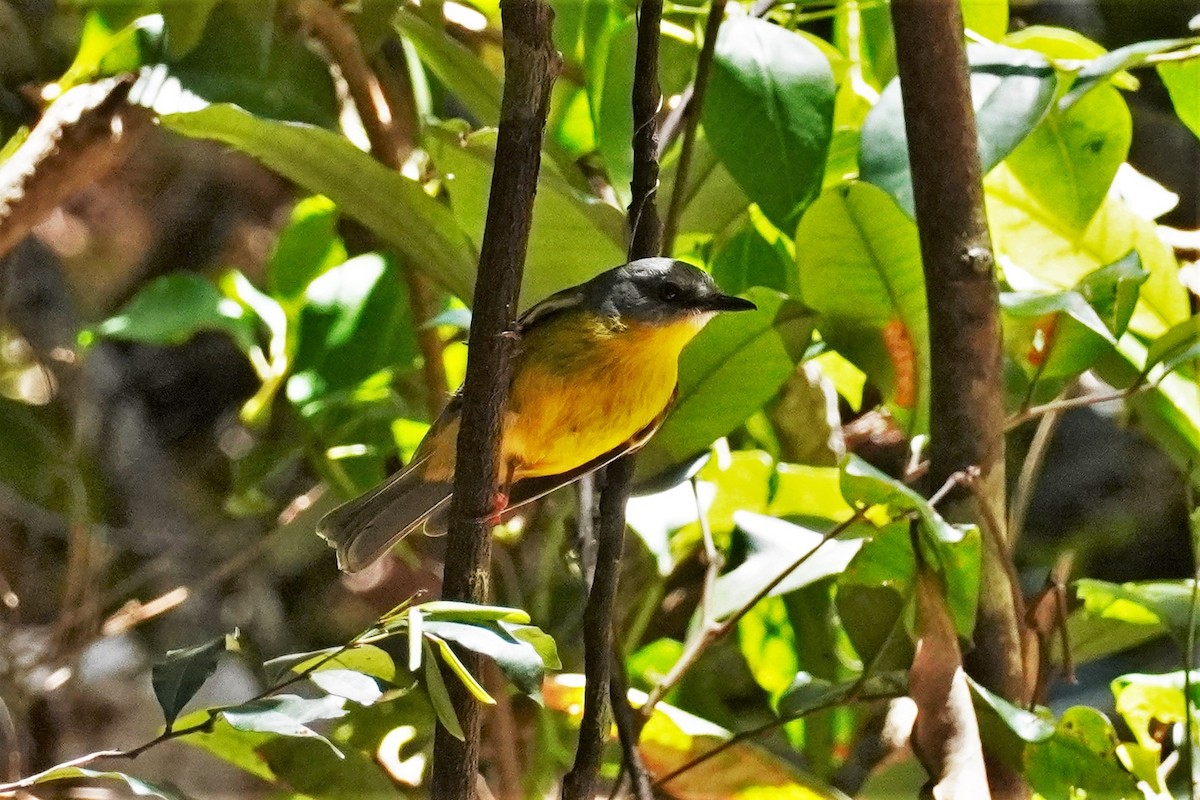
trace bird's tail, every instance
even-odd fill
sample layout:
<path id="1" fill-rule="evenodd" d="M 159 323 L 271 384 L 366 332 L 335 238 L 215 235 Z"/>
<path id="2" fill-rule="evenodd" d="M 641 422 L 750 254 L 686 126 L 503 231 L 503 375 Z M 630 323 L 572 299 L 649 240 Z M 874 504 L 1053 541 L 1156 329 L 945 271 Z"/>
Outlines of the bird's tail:
<path id="1" fill-rule="evenodd" d="M 402 538 L 422 526 L 435 524 L 444 519 L 452 491 L 452 482 L 427 480 L 424 469 L 426 458 L 410 464 L 376 488 L 340 506 L 327 514 L 318 525 L 318 532 L 337 552 L 338 565 L 343 571 L 356 572 L 372 563 Z"/>

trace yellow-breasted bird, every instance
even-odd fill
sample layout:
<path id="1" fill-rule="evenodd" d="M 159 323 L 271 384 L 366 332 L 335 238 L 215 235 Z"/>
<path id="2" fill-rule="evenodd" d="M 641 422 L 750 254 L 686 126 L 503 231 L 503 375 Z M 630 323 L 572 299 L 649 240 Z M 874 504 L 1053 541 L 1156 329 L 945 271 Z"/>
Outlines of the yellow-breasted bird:
<path id="1" fill-rule="evenodd" d="M 643 445 L 661 424 L 675 396 L 680 351 L 718 311 L 755 310 L 752 302 L 722 293 L 708 274 L 686 263 L 665 258 L 646 258 L 609 270 L 580 285 L 558 292 L 529 309 L 517 322 L 518 344 L 502 427 L 500 461 L 500 501 L 511 509 L 568 483 Z M 420 527 L 442 528 L 452 491 L 462 399 L 456 394 L 430 429 L 408 465 L 379 486 L 331 511 L 321 522 L 318 531 L 337 551 L 339 567 L 353 573 L 372 563 L 400 539 Z"/>

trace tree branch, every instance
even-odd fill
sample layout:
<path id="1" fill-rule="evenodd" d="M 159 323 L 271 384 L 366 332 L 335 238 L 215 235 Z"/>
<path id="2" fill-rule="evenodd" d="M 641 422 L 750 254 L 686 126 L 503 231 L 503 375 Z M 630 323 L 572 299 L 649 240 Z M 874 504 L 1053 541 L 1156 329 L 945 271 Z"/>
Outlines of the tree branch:
<path id="1" fill-rule="evenodd" d="M 554 13 L 543 0 L 501 0 L 505 77 L 494 169 L 475 292 L 447 546 L 443 597 L 482 603 L 487 597 L 491 546 L 489 522 L 498 481 L 501 422 L 510 378 L 517 302 L 530 230 L 551 90 L 561 62 L 550 38 Z M 460 742 L 440 726 L 436 734 L 430 794 L 440 800 L 467 800 L 474 797 L 479 753 L 480 707 L 458 681 L 450 680 L 451 697 L 466 739 Z M 480 673 L 480 657 L 464 654 L 463 662 L 474 675 Z"/>
<path id="2" fill-rule="evenodd" d="M 891 7 L 928 304 L 932 369 L 930 480 L 935 486 L 957 471 L 976 465 L 980 471 L 979 485 L 988 516 L 1004 524 L 1004 426 L 1001 337 L 994 263 L 983 205 L 981 173 L 961 14 L 957 0 L 894 0 Z M 1023 706 L 1029 691 L 1022 662 L 1019 614 L 1008 584 L 1008 548 L 984 548 L 983 576 L 974 650 L 967 660 L 969 670 L 985 687 Z M 994 795 L 1003 798 L 1025 797 L 1026 792 L 1018 772 L 992 758 L 987 765 Z M 949 516 L 972 519 L 974 509 L 955 491 Z"/>

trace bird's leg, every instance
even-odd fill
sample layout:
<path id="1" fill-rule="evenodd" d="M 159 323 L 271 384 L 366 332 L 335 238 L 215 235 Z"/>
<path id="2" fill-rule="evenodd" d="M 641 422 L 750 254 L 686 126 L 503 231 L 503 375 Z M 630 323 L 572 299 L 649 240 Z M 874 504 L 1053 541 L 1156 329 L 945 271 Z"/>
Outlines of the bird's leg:
<path id="1" fill-rule="evenodd" d="M 502 513 L 507 509 L 516 467 L 516 459 L 508 461 L 504 482 L 493 497 L 492 510 L 486 521 L 493 525 L 500 525 Z"/>

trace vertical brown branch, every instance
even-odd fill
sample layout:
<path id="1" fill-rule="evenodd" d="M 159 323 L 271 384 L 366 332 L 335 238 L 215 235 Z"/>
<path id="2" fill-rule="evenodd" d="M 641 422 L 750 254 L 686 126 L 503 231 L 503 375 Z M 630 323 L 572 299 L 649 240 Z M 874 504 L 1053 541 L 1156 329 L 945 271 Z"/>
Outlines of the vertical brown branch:
<path id="1" fill-rule="evenodd" d="M 612 667 L 614 607 L 625 531 L 625 511 L 634 469 L 634 457 L 625 455 L 606 468 L 600 502 L 600 519 L 597 527 L 598 547 L 595 571 L 585 611 L 585 708 L 574 765 L 563 781 L 562 800 L 590 800 L 608 731 L 608 705 Z M 629 260 L 660 254 L 662 229 L 655 200 L 659 169 L 657 153 L 658 135 L 656 116 L 662 100 L 657 71 L 663 0 L 642 0 L 639 9 L 635 77 L 631 98 L 634 122 L 632 196 L 629 208 L 630 241 Z M 639 776 L 633 775 L 634 785 L 638 786 Z"/>
<path id="2" fill-rule="evenodd" d="M 489 520 L 497 487 L 500 428 L 510 376 L 517 301 L 529 236 L 551 89 L 561 61 L 551 42 L 553 12 L 543 0 L 501 0 L 505 77 L 494 169 L 475 292 L 448 538 L 443 597 L 482 603 L 487 597 L 491 545 Z M 456 679 L 448 680 L 454 706 L 466 738 L 460 742 L 439 726 L 435 741 L 431 796 L 443 800 L 474 798 L 479 751 L 480 707 Z M 472 674 L 479 674 L 481 663 L 477 655 L 463 653 L 463 661 Z"/>
<path id="3" fill-rule="evenodd" d="M 1001 339 L 994 261 L 984 213 L 981 170 L 958 0 L 893 0 L 892 9 L 916 210 L 928 301 L 932 362 L 930 484 L 939 485 L 957 471 L 976 466 L 991 517 L 1004 520 L 1004 426 Z M 1028 698 L 1022 663 L 1019 618 L 1008 577 L 1011 552 L 1003 531 L 998 546 L 984 546 L 983 575 L 974 650 L 967 660 L 968 671 L 986 687 L 1021 705 Z M 1025 793 L 1018 774 L 989 760 L 993 791 L 997 797 L 1021 797 Z M 962 501 L 948 507 L 948 515 L 970 519 L 973 509 Z"/>

